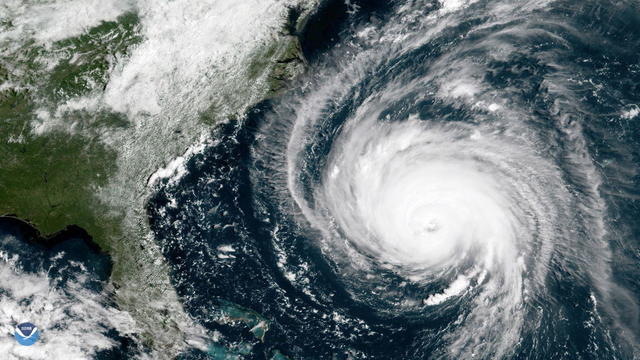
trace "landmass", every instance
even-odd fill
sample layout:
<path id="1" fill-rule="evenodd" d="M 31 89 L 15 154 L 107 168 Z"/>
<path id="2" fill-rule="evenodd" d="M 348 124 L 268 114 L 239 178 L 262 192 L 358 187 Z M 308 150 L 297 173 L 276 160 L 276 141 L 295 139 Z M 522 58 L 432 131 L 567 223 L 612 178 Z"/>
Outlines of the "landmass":
<path id="1" fill-rule="evenodd" d="M 140 15 L 133 8 L 110 20 L 103 20 L 76 35 L 45 42 L 13 21 L 19 15 L 0 13 L 0 47 L 0 215 L 29 223 L 41 241 L 63 235 L 70 231 L 78 232 L 111 256 L 114 264 L 111 280 L 116 289 L 118 304 L 133 315 L 142 330 L 142 339 L 148 347 L 168 355 L 178 353 L 189 341 L 189 336 L 205 336 L 202 331 L 184 335 L 189 319 L 181 308 L 169 280 L 169 270 L 149 233 L 144 207 L 146 198 L 153 189 L 144 182 L 155 171 L 197 141 L 204 131 L 219 122 L 241 117 L 249 107 L 263 99 L 277 95 L 286 88 L 288 83 L 304 70 L 304 60 L 297 35 L 315 5 L 314 0 L 289 7 L 277 30 L 254 48 L 243 68 L 244 80 L 236 85 L 252 95 L 239 94 L 233 99 L 234 87 L 211 101 L 211 106 L 197 114 L 196 122 L 172 122 L 163 125 L 162 132 L 147 136 L 157 125 L 144 123 L 149 116 L 143 112 L 135 114 L 105 104 L 113 75 L 122 76 L 122 66 L 145 43 Z M 247 323 L 256 338 L 263 340 L 268 328 L 268 321 L 260 319 L 259 314 L 229 305 L 225 310 L 234 319 Z M 140 153 L 151 150 L 168 141 L 172 144 L 156 154 Z M 259 84 L 250 88 L 244 84 Z"/>

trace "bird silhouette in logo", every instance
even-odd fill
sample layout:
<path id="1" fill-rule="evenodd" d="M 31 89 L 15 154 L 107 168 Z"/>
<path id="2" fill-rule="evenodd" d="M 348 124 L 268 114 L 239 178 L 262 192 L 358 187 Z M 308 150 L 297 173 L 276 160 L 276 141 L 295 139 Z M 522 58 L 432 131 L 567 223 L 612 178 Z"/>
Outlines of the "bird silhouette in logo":
<path id="1" fill-rule="evenodd" d="M 39 332 L 37 326 L 31 323 L 26 322 L 17 325 L 15 329 L 15 337 L 18 342 L 22 345 L 27 346 L 33 345 L 37 341 L 39 337 Z"/>

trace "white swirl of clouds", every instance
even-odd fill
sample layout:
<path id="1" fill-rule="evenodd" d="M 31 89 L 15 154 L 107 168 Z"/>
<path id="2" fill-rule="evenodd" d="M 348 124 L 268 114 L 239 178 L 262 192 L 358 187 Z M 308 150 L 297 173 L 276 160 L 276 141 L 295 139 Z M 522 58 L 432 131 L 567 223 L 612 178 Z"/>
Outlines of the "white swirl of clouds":
<path id="1" fill-rule="evenodd" d="M 371 113 L 369 118 L 353 120 L 333 146 L 322 182 L 315 190 L 313 206 L 298 198 L 299 204 L 312 224 L 324 232 L 324 247 L 337 262 L 349 267 L 344 274 L 364 274 L 375 282 L 377 265 L 392 270 L 416 284 L 445 279 L 447 286 L 422 299 L 423 306 L 435 306 L 468 294 L 473 300 L 473 309 L 451 339 L 450 353 L 463 356 L 479 353 L 503 355 L 517 339 L 523 323 L 525 295 L 534 288 L 545 286 L 538 279 L 544 279 L 552 246 L 566 235 L 558 225 L 557 219 L 570 211 L 571 197 L 562 184 L 560 173 L 552 163 L 536 155 L 534 150 L 512 138 L 494 134 L 491 129 L 460 124 L 439 124 L 414 118 L 399 122 L 382 123 Z M 495 342 L 482 342 L 486 338 L 499 339 Z"/>
<path id="2" fill-rule="evenodd" d="M 329 66 L 319 85 L 291 103 L 295 114 L 286 154 L 288 189 L 305 220 L 321 232 L 320 247 L 333 264 L 353 297 L 379 311 L 393 314 L 432 312 L 455 303 L 461 305 L 460 317 L 446 328 L 442 357 L 467 358 L 502 358 L 512 353 L 524 330 L 536 328 L 525 321 L 534 299 L 547 293 L 547 275 L 557 263 L 575 265 L 602 284 L 609 283 L 605 264 L 609 253 L 602 244 L 604 204 L 598 193 L 599 177 L 590 159 L 578 122 L 566 123 L 561 115 L 555 125 L 562 138 L 549 138 L 535 126 L 541 121 L 518 98 L 518 88 L 497 89 L 483 81 L 487 59 L 507 59 L 520 51 L 500 38 L 506 33 L 522 37 L 525 29 L 518 26 L 452 48 L 417 73 L 397 72 L 363 99 L 354 101 L 357 106 L 335 133 L 319 181 L 310 183 L 300 176 L 311 160 L 307 157 L 319 127 L 349 98 L 361 97 L 363 85 L 378 68 L 439 36 L 438 32 L 458 23 L 463 16 L 455 11 L 465 8 L 463 2 L 454 8 L 445 7 L 421 19 L 415 9 L 399 9 L 406 23 L 392 22 L 379 29 L 367 28 L 356 35 L 365 38 L 364 48 L 336 67 Z M 472 113 L 471 119 L 420 118 L 417 113 L 399 118 L 391 111 L 401 99 L 419 100 L 429 97 Z M 546 76 L 543 85 L 557 100 L 557 112 L 576 112 L 575 105 L 565 106 L 562 100 L 574 96 L 564 85 L 561 74 Z M 382 271 L 391 271 L 409 283 L 433 290 L 421 299 L 406 299 Z M 559 140 L 571 149 L 562 168 L 556 163 Z M 499 12 L 516 19 L 519 7 L 503 5 Z M 408 30 L 403 26 L 425 26 L 424 31 Z M 480 25 L 487 28 L 506 18 Z M 539 30 L 538 36 L 555 36 Z M 486 59 L 477 61 L 479 51 Z M 551 260 L 554 253 L 561 258 Z"/>

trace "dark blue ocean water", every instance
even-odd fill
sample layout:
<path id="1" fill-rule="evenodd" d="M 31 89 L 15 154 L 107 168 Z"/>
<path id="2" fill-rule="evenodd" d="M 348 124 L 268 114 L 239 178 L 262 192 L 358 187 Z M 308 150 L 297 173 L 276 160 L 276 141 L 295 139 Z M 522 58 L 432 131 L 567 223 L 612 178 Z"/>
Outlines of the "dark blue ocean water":
<path id="1" fill-rule="evenodd" d="M 537 154 L 551 161 L 562 173 L 560 185 L 571 193 L 572 214 L 560 214 L 551 220 L 556 228 L 566 230 L 570 239 L 555 242 L 548 258 L 537 260 L 535 250 L 527 262 L 545 261 L 544 288 L 524 302 L 518 311 L 523 321 L 515 342 L 499 356 L 516 359 L 630 359 L 639 356 L 639 224 L 640 117 L 634 115 L 640 101 L 640 14 L 637 3 L 621 1 L 562 1 L 545 4 L 502 2 L 504 8 L 523 6 L 502 19 L 494 1 L 479 1 L 461 10 L 465 15 L 450 19 L 439 3 L 401 2 L 381 4 L 331 2 L 312 21 L 303 46 L 311 63 L 308 73 L 295 90 L 281 98 L 260 103 L 243 120 L 218 126 L 213 135 L 220 141 L 188 161 L 188 172 L 177 184 L 167 185 L 148 203 L 153 230 L 173 271 L 172 278 L 188 312 L 203 325 L 222 334 L 222 345 L 255 344 L 248 358 L 268 358 L 276 348 L 293 359 L 413 359 L 450 358 L 451 334 L 474 309 L 473 294 L 445 302 L 437 307 L 420 307 L 407 311 L 394 307 L 389 295 L 376 295 L 376 285 L 403 287 L 393 299 L 420 298 L 447 286 L 443 281 L 404 284 L 401 275 L 379 266 L 373 278 L 344 271 L 342 260 L 335 260 L 318 244 L 323 235 L 305 220 L 293 198 L 287 196 L 289 166 L 286 160 L 291 133 L 301 108 L 317 88 L 348 66 L 361 60 L 359 81 L 342 86 L 340 94 L 323 94 L 321 118 L 309 128 L 302 151 L 303 164 L 292 167 L 307 201 L 313 202 L 344 126 L 369 99 L 382 99 L 389 83 L 406 83 L 406 91 L 397 93 L 380 114 L 380 122 L 401 122 L 414 113 L 426 122 L 476 124 L 495 120 L 497 131 L 509 132 L 509 117 L 473 107 L 465 99 L 453 100 L 438 96 L 440 74 L 431 74 L 445 62 L 461 72 L 459 61 L 477 65 L 471 77 L 482 86 L 480 94 L 495 94 L 508 101 L 535 134 Z M 388 35 L 429 38 L 405 51 L 390 51 L 387 58 L 364 61 L 356 55 L 381 45 L 370 44 L 359 35 L 369 27 L 379 34 L 389 29 L 388 22 L 397 22 L 401 32 Z M 271 322 L 264 342 L 256 340 L 242 323 L 221 325 L 215 309 L 228 302 L 256 311 Z M 477 351 L 478 359 L 498 356 L 497 350 Z M 604 234 L 594 235 L 596 220 L 603 220 Z M 483 344 L 500 343 L 500 336 L 481 338 Z M 419 22 L 430 16 L 440 32 Z M 592 211 L 596 200 L 604 204 L 598 216 Z M 383 46 L 403 48 L 402 39 Z M 591 273 L 602 265 L 607 276 Z M 504 48 L 504 56 L 494 55 L 498 48 Z M 580 167 L 588 163 L 593 174 Z M 413 12 L 399 11 L 404 5 Z"/>

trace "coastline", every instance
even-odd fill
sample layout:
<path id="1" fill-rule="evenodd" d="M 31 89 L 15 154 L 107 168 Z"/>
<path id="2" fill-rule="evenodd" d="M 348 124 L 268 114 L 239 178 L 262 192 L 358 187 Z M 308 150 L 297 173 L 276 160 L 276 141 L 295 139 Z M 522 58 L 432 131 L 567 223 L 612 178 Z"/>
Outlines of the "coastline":
<path id="1" fill-rule="evenodd" d="M 0 215 L 0 228 L 6 225 L 18 228 L 24 240 L 30 243 L 42 246 L 49 249 L 66 241 L 73 238 L 82 240 L 88 248 L 98 254 L 105 255 L 109 255 L 109 252 L 104 250 L 99 244 L 94 241 L 92 236 L 83 228 L 75 224 L 71 224 L 62 229 L 50 234 L 43 234 L 36 225 L 29 221 L 21 218 L 12 214 Z"/>
<path id="2" fill-rule="evenodd" d="M 243 117 L 255 104 L 277 96 L 288 87 L 291 81 L 304 72 L 306 63 L 300 43 L 300 35 L 308 18 L 314 14 L 317 1 L 313 0 L 289 9 L 285 22 L 270 35 L 249 55 L 253 60 L 246 64 L 245 76 L 253 82 L 232 99 L 228 108 L 220 112 L 215 103 L 206 111 L 181 123 L 167 122 L 160 131 L 148 125 L 131 133 L 136 120 L 109 122 L 108 127 L 92 129 L 90 140 L 106 154 L 99 159 L 88 157 L 86 164 L 94 162 L 109 164 L 97 170 L 90 168 L 78 172 L 92 177 L 84 182 L 57 185 L 53 194 L 63 200 L 67 192 L 76 193 L 77 199 L 64 208 L 50 202 L 48 190 L 51 182 L 45 171 L 43 183 L 39 184 L 46 202 L 22 209 L 9 207 L 0 216 L 0 222 L 5 221 L 19 227 L 29 242 L 52 248 L 70 238 L 80 238 L 93 250 L 108 255 L 111 263 L 109 283 L 115 289 L 115 300 L 120 308 L 130 313 L 141 330 L 140 336 L 145 348 L 161 358 L 175 356 L 188 347 L 205 348 L 209 333 L 203 328 L 194 325 L 192 319 L 184 312 L 180 301 L 171 284 L 170 270 L 151 234 L 145 207 L 149 197 L 156 189 L 148 183 L 149 177 L 165 164 L 180 155 L 181 146 L 193 146 L 205 132 L 210 140 L 217 124 Z M 32 220 L 30 213 L 34 209 L 46 215 L 46 210 L 62 214 L 75 206 L 77 214 L 58 216 L 64 221 L 57 224 L 42 223 Z M 27 125 L 31 121 L 27 115 L 41 112 L 36 101 L 29 97 L 23 111 L 14 113 Z M 173 143 L 150 157 L 142 156 L 139 150 L 155 146 L 158 141 Z M 45 131 L 35 136 L 56 136 L 64 139 L 66 124 L 58 123 L 62 127 Z M 114 76 L 120 75 L 117 71 L 109 73 L 101 91 L 108 91 Z M 84 106 L 92 95 L 78 98 L 77 104 Z M 61 109 L 73 110 L 74 99 L 70 99 Z M 43 124 L 59 120 L 48 115 L 42 119 Z M 140 45 L 133 45 L 126 50 L 130 57 Z M 77 215 L 90 217 L 89 221 L 73 221 Z M 94 110 L 89 107 L 82 110 L 85 117 Z M 14 161 L 23 165 L 22 158 L 16 157 Z M 137 16 L 135 27 L 142 26 Z M 103 121 L 90 126 L 104 126 Z M 81 138 L 86 135 L 74 133 L 75 137 Z M 121 149 L 133 149 L 123 154 Z M 104 107 L 98 107 L 97 112 L 104 111 Z M 83 150 L 79 145 L 73 152 Z M 34 98 L 39 94 L 26 93 Z"/>

